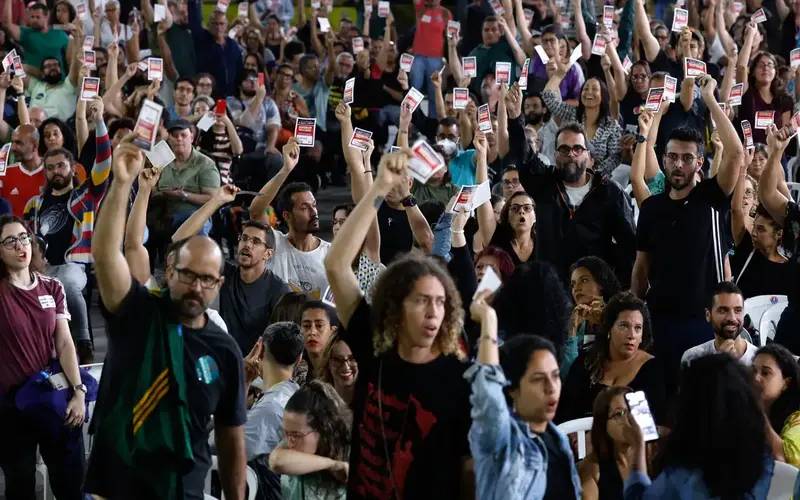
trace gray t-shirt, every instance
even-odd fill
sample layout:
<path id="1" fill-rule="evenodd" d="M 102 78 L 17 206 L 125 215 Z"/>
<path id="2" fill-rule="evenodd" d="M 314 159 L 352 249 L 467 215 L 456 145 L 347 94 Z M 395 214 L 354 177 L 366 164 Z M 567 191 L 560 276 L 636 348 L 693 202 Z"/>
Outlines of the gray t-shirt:
<path id="1" fill-rule="evenodd" d="M 688 366 L 695 359 L 705 356 L 718 353 L 714 343 L 714 339 L 693 347 L 685 351 L 681 359 L 681 366 L 684 367 Z M 746 349 L 743 355 L 739 360 L 744 366 L 751 366 L 754 357 L 758 347 L 745 340 L 746 344 Z"/>
<path id="2" fill-rule="evenodd" d="M 269 454 L 281 441 L 283 434 L 283 414 L 285 405 L 291 397 L 300 387 L 292 380 L 285 380 L 269 388 L 247 413 L 247 421 L 245 425 L 245 435 L 246 453 L 248 462 L 260 456 Z"/>

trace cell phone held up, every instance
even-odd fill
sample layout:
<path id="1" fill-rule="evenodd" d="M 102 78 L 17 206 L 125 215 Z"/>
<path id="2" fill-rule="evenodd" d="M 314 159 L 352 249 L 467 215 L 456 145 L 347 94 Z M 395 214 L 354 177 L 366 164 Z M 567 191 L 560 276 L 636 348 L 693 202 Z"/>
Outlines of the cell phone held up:
<path id="1" fill-rule="evenodd" d="M 659 439 L 658 430 L 651 412 L 644 391 L 633 391 L 625 394 L 625 399 L 630 413 L 633 418 L 640 428 L 645 442 L 647 442 Z"/>
<path id="2" fill-rule="evenodd" d="M 218 116 L 224 116 L 226 113 L 226 107 L 227 109 L 226 100 L 224 99 L 217 99 L 216 102 L 214 110 L 214 114 Z"/>

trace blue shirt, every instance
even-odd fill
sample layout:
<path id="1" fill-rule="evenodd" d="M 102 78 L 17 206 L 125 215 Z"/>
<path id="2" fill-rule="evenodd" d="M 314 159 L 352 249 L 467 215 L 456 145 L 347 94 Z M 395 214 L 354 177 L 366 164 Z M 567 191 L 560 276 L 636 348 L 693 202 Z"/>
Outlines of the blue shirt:
<path id="1" fill-rule="evenodd" d="M 474 161 L 475 149 L 469 149 L 458 154 L 450 160 L 448 167 L 451 177 L 451 183 L 456 186 L 460 187 L 466 185 L 476 185 L 475 169 L 476 170 Z"/>
<path id="2" fill-rule="evenodd" d="M 471 382 L 472 393 L 470 399 L 472 408 L 471 413 L 472 422 L 468 437 L 473 458 L 476 480 L 476 498 L 491 500 L 541 499 L 545 495 L 547 484 L 548 453 L 544 442 L 541 437 L 531 431 L 529 425 L 510 412 L 502 388 L 508 384 L 501 367 L 476 363 L 464 373 L 464 378 Z M 558 437 L 560 449 L 568 456 L 573 456 L 566 436 L 552 424 L 548 422 L 548 431 Z M 581 485 L 574 462 L 570 461 L 570 473 L 574 487 L 574 498 L 581 498 Z"/>
<path id="3" fill-rule="evenodd" d="M 211 74 L 216 82 L 214 89 L 214 97 L 218 98 L 238 94 L 237 87 L 243 66 L 242 54 L 238 44 L 233 40 L 226 36 L 223 44 L 221 45 L 215 41 L 210 32 L 203 28 L 201 21 L 201 9 L 199 0 L 190 0 L 188 6 L 189 24 L 193 37 L 197 63 L 197 73 L 206 72 Z"/>

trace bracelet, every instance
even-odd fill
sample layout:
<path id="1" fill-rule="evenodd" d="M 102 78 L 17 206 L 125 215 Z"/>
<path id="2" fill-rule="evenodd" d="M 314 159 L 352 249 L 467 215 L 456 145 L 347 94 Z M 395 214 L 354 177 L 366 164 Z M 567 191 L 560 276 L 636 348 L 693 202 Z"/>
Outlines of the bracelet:
<path id="1" fill-rule="evenodd" d="M 497 345 L 498 343 L 497 338 L 486 335 L 483 335 L 479 337 L 479 341 L 490 341 L 492 344 Z"/>
<path id="2" fill-rule="evenodd" d="M 457 230 L 451 229 L 451 233 L 454 234 L 464 234 L 464 230 Z"/>

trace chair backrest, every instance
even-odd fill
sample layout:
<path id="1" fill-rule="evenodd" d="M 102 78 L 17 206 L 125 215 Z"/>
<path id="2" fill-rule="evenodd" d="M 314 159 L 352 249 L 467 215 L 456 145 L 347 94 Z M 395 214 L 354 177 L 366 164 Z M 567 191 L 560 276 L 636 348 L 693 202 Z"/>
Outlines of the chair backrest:
<path id="1" fill-rule="evenodd" d="M 800 200 L 800 183 L 796 182 L 787 182 L 787 185 L 789 189 L 791 195 L 794 201 L 798 201 L 799 198 Z"/>
<path id="2" fill-rule="evenodd" d="M 751 323 L 755 328 L 760 329 L 761 319 L 765 312 L 772 307 L 780 303 L 787 303 L 788 299 L 786 295 L 761 295 L 746 299 L 744 303 L 744 309 L 745 315 L 750 317 Z M 764 345 L 765 339 L 761 334 L 756 345 Z"/>
<path id="3" fill-rule="evenodd" d="M 247 494 L 248 500 L 255 500 L 258 489 L 258 479 L 254 470 L 249 466 L 247 466 L 246 474 Z M 218 457 L 215 455 L 211 455 L 212 463 L 205 480 L 204 495 L 206 500 L 217 499 L 209 494 L 211 489 L 211 478 L 214 471 L 218 471 Z M 220 499 L 225 500 L 224 494 L 222 494 Z"/>
<path id="4" fill-rule="evenodd" d="M 85 420 L 82 426 L 83 438 L 85 453 L 87 460 L 90 454 L 93 442 L 92 437 L 89 433 L 89 428 L 96 402 L 94 401 L 90 401 L 87 407 L 87 412 Z M 102 374 L 104 363 L 95 363 L 93 364 L 81 365 L 80 368 L 88 369 L 89 373 L 99 384 Z"/>
<path id="5" fill-rule="evenodd" d="M 577 459 L 582 460 L 587 455 L 586 444 L 586 435 L 591 430 L 593 422 L 593 417 L 586 417 L 572 420 L 561 423 L 558 427 L 564 434 L 569 435 L 574 433 L 577 434 L 578 454 Z"/>
<path id="6" fill-rule="evenodd" d="M 761 318 L 759 325 L 759 329 L 762 345 L 766 345 L 767 340 L 773 341 L 774 339 L 778 323 L 783 312 L 788 305 L 788 302 L 779 302 L 765 311 Z"/>

